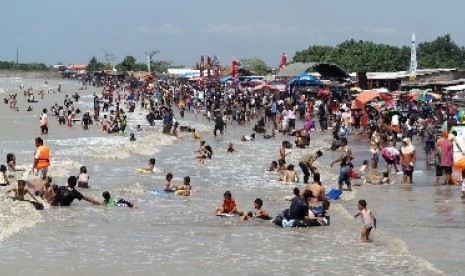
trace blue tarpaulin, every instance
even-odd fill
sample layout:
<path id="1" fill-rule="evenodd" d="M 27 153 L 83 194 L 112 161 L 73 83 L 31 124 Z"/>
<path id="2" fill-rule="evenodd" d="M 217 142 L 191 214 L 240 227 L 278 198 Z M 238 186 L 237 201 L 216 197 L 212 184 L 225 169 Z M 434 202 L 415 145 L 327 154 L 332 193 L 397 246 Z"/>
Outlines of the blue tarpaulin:
<path id="1" fill-rule="evenodd" d="M 319 81 L 316 77 L 306 72 L 304 72 L 302 73 L 296 77 L 293 78 L 287 82 L 287 85 L 290 86 L 310 86 L 319 85 L 320 82 Z"/>

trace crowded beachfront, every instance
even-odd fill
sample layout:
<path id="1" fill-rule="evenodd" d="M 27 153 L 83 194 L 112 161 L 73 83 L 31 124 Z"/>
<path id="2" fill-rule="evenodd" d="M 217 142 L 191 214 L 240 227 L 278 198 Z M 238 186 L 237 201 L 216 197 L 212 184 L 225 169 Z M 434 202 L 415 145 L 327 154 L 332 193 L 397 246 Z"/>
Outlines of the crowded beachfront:
<path id="1" fill-rule="evenodd" d="M 18 145 L 4 149 L 7 163 L 2 166 L 4 193 L 3 203 L 23 209 L 36 209 L 52 223 L 58 212 L 67 206 L 82 210 L 108 208 L 90 205 L 120 206 L 126 208 L 137 217 L 148 208 L 155 211 L 182 205 L 185 200 L 197 202 L 187 217 L 183 206 L 162 223 L 169 225 L 195 225 L 198 220 L 211 224 L 256 227 L 260 229 L 303 228 L 318 226 L 328 226 L 307 233 L 313 235 L 334 227 L 340 230 L 350 209 L 350 217 L 361 217 L 362 227 L 354 222 L 351 232 L 358 237 L 350 239 L 354 245 L 359 241 L 377 245 L 377 238 L 383 243 L 386 236 L 376 229 L 380 205 L 360 196 L 380 188 L 386 191 L 400 189 L 421 189 L 425 184 L 455 190 L 453 198 L 461 199 L 460 187 L 461 179 L 460 162 L 454 162 L 454 151 L 461 151 L 456 129 L 463 109 L 453 104 L 455 96 L 447 93 L 424 91 L 407 92 L 348 89 L 346 94 L 332 93 L 330 86 L 321 83 L 301 86 L 293 85 L 281 91 L 279 85 L 286 87 L 286 80 L 277 78 L 269 85 L 263 80 L 241 80 L 236 76 L 221 83 L 220 98 L 213 92 L 201 95 L 202 82 L 197 79 L 182 78 L 178 79 L 145 77 L 137 79 L 130 75 L 123 79 L 110 75 L 99 79 L 90 75 L 84 75 L 75 80 L 33 80 L 35 88 L 24 79 L 10 80 L 12 85 L 20 81 L 25 83 L 11 89 L 18 92 L 5 97 L 4 111 L 11 117 L 29 116 L 28 132 L 36 147 Z M 127 163 L 137 155 L 138 163 Z M 87 206 L 79 203 L 83 199 L 91 204 Z M 36 87 L 49 89 L 45 94 Z M 109 139 L 116 139 L 114 143 L 104 142 Z M 121 177 L 131 179 L 122 183 Z M 18 163 L 17 156 L 23 153 Z"/>

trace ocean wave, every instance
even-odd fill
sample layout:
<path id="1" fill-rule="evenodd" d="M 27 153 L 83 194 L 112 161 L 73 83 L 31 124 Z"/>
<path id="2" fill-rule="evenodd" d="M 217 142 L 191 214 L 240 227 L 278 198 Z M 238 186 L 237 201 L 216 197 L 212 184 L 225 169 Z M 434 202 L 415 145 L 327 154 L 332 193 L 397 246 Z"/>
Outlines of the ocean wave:
<path id="1" fill-rule="evenodd" d="M 10 236 L 22 231 L 28 228 L 32 227 L 38 223 L 44 221 L 42 216 L 29 202 L 14 201 L 8 198 L 0 198 L 1 203 L 0 206 L 0 241 L 2 241 Z"/>

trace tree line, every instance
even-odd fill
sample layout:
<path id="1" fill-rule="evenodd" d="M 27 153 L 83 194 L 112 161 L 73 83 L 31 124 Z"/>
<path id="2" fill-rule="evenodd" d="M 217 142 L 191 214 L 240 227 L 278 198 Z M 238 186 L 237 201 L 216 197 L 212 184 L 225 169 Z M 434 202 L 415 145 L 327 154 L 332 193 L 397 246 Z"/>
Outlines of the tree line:
<path id="1" fill-rule="evenodd" d="M 304 50 L 296 52 L 292 62 L 317 62 L 334 63 L 341 67 L 348 72 L 378 72 L 401 71 L 409 70 L 410 64 L 410 54 L 411 48 L 407 46 L 398 47 L 385 44 L 376 44 L 375 42 L 350 39 L 343 42 L 335 47 L 314 45 Z M 451 38 L 450 34 L 438 37 L 434 40 L 430 42 L 422 42 L 417 45 L 417 69 L 423 69 L 450 68 L 465 69 L 465 47 L 457 45 Z"/>
<path id="2" fill-rule="evenodd" d="M 0 61 L 0 70 L 23 71 L 44 71 L 49 69 L 49 67 L 42 63 L 20 63 L 4 61 Z"/>

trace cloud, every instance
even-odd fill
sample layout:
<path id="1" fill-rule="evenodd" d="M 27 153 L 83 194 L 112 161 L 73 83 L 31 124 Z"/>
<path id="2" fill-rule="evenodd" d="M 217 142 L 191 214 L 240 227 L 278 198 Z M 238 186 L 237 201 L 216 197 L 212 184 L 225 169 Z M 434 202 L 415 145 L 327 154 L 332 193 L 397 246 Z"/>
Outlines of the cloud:
<path id="1" fill-rule="evenodd" d="M 166 23 L 158 27 L 142 26 L 136 28 L 137 31 L 146 34 L 154 34 L 161 33 L 174 35 L 181 34 L 183 33 L 183 29 L 180 27 L 174 24 L 170 23 Z"/>
<path id="2" fill-rule="evenodd" d="M 222 23 L 220 24 L 211 24 L 207 26 L 204 32 L 209 35 L 216 35 L 249 36 L 260 36 L 265 37 L 269 36 L 286 35 L 297 34 L 300 30 L 300 28 L 295 26 L 284 26 L 276 24 L 258 23 L 260 24 L 249 24 L 245 25 L 241 24 L 236 24 Z"/>
<path id="3" fill-rule="evenodd" d="M 170 23 L 165 23 L 165 24 L 159 27 L 158 30 L 161 32 L 168 34 L 175 34 L 173 35 L 181 34 L 183 33 L 183 29 L 180 27 L 174 24 Z"/>
<path id="4" fill-rule="evenodd" d="M 379 35 L 394 36 L 403 36 L 408 35 L 408 33 L 397 29 L 395 28 L 377 27 L 367 27 L 363 28 L 363 31 L 370 33 Z"/>

